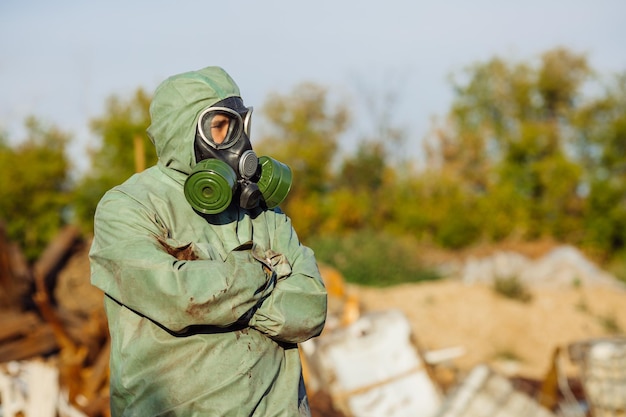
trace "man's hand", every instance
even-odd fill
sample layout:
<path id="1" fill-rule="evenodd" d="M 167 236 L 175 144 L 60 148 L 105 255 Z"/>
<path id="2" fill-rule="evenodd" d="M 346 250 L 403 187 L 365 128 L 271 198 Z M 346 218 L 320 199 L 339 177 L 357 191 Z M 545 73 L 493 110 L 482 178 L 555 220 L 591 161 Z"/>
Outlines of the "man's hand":
<path id="1" fill-rule="evenodd" d="M 283 254 L 278 253 L 270 249 L 264 252 L 272 268 L 276 273 L 278 280 L 285 278 L 291 274 L 292 269 L 287 257 Z"/>

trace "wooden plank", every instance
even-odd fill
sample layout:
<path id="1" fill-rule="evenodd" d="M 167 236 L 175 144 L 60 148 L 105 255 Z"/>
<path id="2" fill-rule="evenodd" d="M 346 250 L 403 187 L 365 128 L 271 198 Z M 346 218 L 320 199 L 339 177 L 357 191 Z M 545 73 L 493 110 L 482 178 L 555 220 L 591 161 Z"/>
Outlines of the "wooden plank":
<path id="1" fill-rule="evenodd" d="M 39 290 L 41 290 L 40 286 L 49 274 L 59 268 L 80 236 L 80 232 L 76 226 L 65 226 L 48 245 L 33 267 L 34 276 Z"/>
<path id="2" fill-rule="evenodd" d="M 3 223 L 0 221 L 0 308 L 20 310 L 24 307 L 23 305 L 27 298 L 33 280 L 31 272 L 23 253 L 18 245 L 9 241 Z"/>
<path id="3" fill-rule="evenodd" d="M 53 352 L 59 348 L 52 330 L 48 324 L 41 324 L 35 328 L 26 336 L 10 342 L 4 343 L 0 345 L 0 363 L 31 358 L 37 356 L 42 356 Z"/>
<path id="4" fill-rule="evenodd" d="M 98 392 L 107 381 L 109 368 L 110 348 L 110 340 L 107 340 L 100 352 L 95 362 L 91 368 L 85 369 L 83 377 L 84 381 L 83 388 L 81 394 L 90 401 L 97 397 Z"/>
<path id="5" fill-rule="evenodd" d="M 3 311 L 0 316 L 0 342 L 22 336 L 31 332 L 36 327 L 41 324 L 41 320 L 33 312 L 20 313 L 9 311 Z"/>

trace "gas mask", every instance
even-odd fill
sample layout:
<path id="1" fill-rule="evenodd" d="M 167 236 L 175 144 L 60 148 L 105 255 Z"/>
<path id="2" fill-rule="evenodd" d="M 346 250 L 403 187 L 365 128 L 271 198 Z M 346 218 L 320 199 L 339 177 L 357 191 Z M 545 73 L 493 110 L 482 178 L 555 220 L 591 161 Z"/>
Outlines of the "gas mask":
<path id="1" fill-rule="evenodd" d="M 239 206 L 245 209 L 252 209 L 260 205 L 270 208 L 278 206 L 286 197 L 291 187 L 292 173 L 288 166 L 267 156 L 258 157 L 253 150 L 249 139 L 252 111 L 252 107 L 245 107 L 240 97 L 229 97 L 202 111 L 198 119 L 194 145 L 196 165 L 184 184 L 184 194 L 190 205 L 197 211 L 204 214 L 217 214 L 224 211 L 231 203 L 234 197 L 239 200 Z"/>

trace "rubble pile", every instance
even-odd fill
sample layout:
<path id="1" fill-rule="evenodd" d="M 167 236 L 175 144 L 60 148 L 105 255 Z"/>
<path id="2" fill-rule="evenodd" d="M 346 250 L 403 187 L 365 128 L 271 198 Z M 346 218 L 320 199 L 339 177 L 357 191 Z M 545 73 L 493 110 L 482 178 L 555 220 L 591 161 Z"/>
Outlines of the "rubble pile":
<path id="1" fill-rule="evenodd" d="M 576 248 L 568 245 L 563 245 L 556 247 L 543 256 L 537 259 L 533 259 L 516 252 L 506 251 L 498 251 L 489 256 L 479 258 L 471 257 L 464 262 L 459 271 L 460 279 L 467 284 L 481 283 L 490 284 L 499 279 L 515 278 L 527 285 L 535 287 L 594 286 L 598 285 L 622 289 L 626 288 L 615 277 L 601 269 L 590 261 Z"/>
<path id="2" fill-rule="evenodd" d="M 108 375 L 109 341 L 101 294 L 89 285 L 88 246 L 76 228 L 68 227 L 60 232 L 32 267 L 28 266 L 19 248 L 8 241 L 0 228 L 0 416 L 109 417 Z M 83 262 L 72 268 L 66 268 L 68 262 Z"/>

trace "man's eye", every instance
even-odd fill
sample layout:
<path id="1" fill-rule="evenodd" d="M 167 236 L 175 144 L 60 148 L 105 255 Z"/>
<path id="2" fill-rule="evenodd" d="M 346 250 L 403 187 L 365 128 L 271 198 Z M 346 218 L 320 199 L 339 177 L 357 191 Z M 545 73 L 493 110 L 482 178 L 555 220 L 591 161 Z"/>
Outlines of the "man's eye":
<path id="1" fill-rule="evenodd" d="M 223 128 L 228 125 L 226 124 L 229 122 L 225 121 L 219 121 L 212 123 L 211 128 L 214 129 L 219 129 Z"/>

